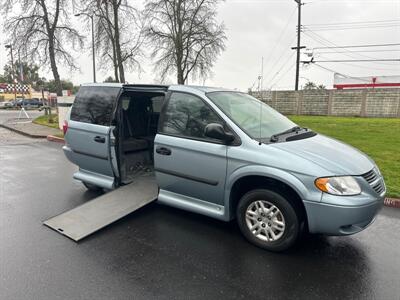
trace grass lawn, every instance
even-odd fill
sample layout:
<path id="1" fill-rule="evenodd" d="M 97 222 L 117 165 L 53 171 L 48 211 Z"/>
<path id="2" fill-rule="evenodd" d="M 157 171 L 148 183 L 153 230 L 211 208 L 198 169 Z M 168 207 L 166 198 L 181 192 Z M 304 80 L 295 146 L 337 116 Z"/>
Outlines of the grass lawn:
<path id="1" fill-rule="evenodd" d="M 33 123 L 41 125 L 46 126 L 53 128 L 59 129 L 58 124 L 58 116 L 57 114 L 53 114 L 51 115 L 52 119 L 52 122 L 50 122 L 50 117 L 51 116 L 47 115 L 40 116 L 33 120 Z M 55 134 L 55 136 L 62 138 L 64 137 L 63 133 L 60 129 L 59 133 Z"/>
<path id="2" fill-rule="evenodd" d="M 319 116 L 289 116 L 290 119 L 301 126 L 310 128 L 315 131 L 335 138 L 351 145 L 359 149 L 367 154 L 376 162 L 384 176 L 387 187 L 387 197 L 393 197 L 400 198 L 400 119 L 378 118 L 335 117 Z"/>
<path id="3" fill-rule="evenodd" d="M 59 129 L 58 128 L 58 115 L 56 114 L 51 114 L 52 120 L 52 122 L 50 122 L 50 115 L 44 115 L 37 117 L 34 121 L 33 119 L 33 123 L 50 127 Z"/>

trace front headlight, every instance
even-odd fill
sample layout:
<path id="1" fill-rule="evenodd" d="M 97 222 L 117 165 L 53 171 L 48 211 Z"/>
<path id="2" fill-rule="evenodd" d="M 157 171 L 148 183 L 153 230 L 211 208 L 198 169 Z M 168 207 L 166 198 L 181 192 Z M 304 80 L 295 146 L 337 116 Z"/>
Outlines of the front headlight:
<path id="1" fill-rule="evenodd" d="M 319 178 L 315 180 L 315 184 L 318 189 L 324 192 L 335 195 L 341 195 L 346 196 L 357 195 L 361 193 L 361 189 L 359 185 L 355 179 L 351 176 L 342 176 L 338 177 L 329 177 Z"/>

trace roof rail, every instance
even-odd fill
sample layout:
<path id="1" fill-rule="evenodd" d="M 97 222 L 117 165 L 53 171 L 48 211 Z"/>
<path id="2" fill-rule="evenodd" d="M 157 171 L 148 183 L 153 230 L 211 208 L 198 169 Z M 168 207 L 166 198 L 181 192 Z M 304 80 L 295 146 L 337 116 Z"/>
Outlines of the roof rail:
<path id="1" fill-rule="evenodd" d="M 144 89 L 155 90 L 153 89 L 159 90 L 163 90 L 167 91 L 169 87 L 169 85 L 165 85 L 147 84 L 123 84 L 123 88 L 132 89 Z"/>

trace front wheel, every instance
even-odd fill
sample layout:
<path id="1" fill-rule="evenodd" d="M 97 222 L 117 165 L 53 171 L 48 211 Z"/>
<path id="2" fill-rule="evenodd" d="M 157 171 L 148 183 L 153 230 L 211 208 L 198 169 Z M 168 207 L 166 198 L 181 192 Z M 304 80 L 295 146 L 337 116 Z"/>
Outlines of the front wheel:
<path id="1" fill-rule="evenodd" d="M 283 251 L 291 247 L 297 240 L 300 234 L 300 222 L 299 217 L 293 205 L 283 196 L 274 191 L 263 189 L 258 189 L 246 193 L 240 200 L 237 209 L 237 221 L 243 235 L 252 243 L 259 247 L 276 252 Z"/>

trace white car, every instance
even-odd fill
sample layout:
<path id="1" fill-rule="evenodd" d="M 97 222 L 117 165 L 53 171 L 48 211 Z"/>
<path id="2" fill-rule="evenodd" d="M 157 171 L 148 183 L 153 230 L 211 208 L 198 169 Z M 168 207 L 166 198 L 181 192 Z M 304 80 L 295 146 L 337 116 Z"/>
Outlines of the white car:
<path id="1" fill-rule="evenodd" d="M 0 102 L 0 108 L 3 108 L 12 107 L 13 105 L 11 102 L 7 101 L 4 101 Z"/>

